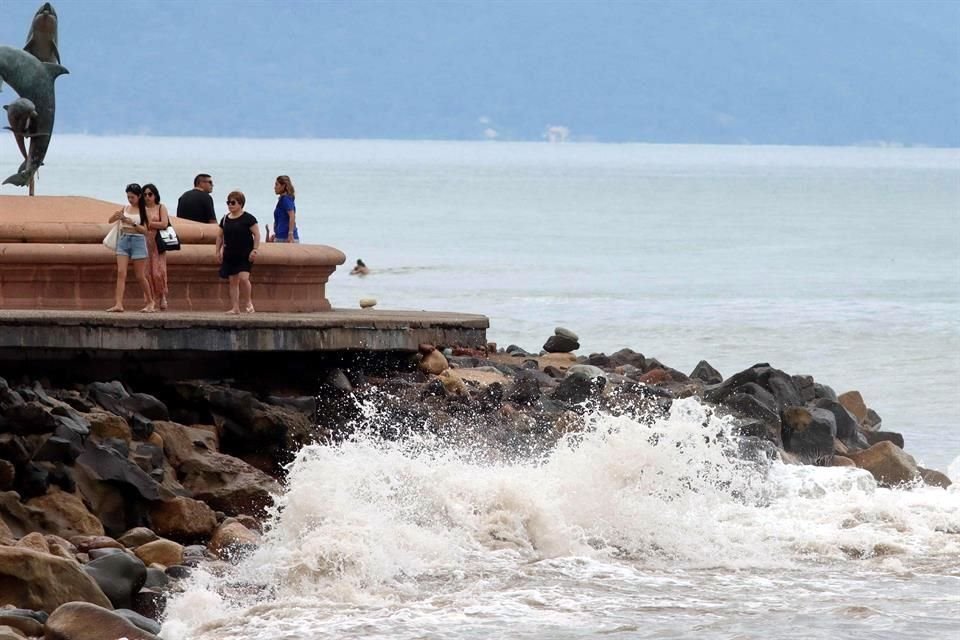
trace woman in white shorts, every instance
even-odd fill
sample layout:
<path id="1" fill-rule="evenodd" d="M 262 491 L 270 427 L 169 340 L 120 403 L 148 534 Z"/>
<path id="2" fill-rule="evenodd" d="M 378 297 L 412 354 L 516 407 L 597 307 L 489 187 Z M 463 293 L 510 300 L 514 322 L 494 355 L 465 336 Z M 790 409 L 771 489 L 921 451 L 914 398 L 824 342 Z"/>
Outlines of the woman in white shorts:
<path id="1" fill-rule="evenodd" d="M 114 223 L 119 221 L 120 226 L 116 249 L 117 275 L 115 294 L 115 304 L 106 311 L 111 312 L 124 312 L 123 302 L 128 265 L 132 260 L 136 277 L 144 293 L 145 307 L 140 311 L 148 313 L 156 312 L 155 304 L 146 275 L 147 244 L 145 238 L 147 231 L 147 223 L 145 205 L 140 185 L 135 183 L 126 186 L 126 193 L 128 204 L 111 216 L 109 222 Z"/>

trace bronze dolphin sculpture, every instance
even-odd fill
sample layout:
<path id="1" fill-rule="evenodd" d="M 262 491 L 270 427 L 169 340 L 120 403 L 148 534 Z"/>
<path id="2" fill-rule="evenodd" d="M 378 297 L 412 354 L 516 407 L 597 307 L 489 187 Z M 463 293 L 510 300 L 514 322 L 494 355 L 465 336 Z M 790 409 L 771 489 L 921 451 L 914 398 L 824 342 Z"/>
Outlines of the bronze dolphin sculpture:
<path id="1" fill-rule="evenodd" d="M 37 116 L 36 108 L 32 101 L 25 98 L 19 98 L 8 105 L 2 106 L 7 112 L 9 126 L 3 127 L 13 132 L 18 146 L 25 160 L 27 155 L 24 139 L 33 137 L 35 134 L 34 122 Z"/>
<path id="2" fill-rule="evenodd" d="M 43 62 L 48 62 L 60 64 L 60 55 L 58 49 L 58 17 L 55 10 L 49 2 L 45 2 L 36 13 L 32 22 L 24 50 L 30 53 Z"/>
<path id="3" fill-rule="evenodd" d="M 45 2 L 37 11 L 32 22 L 24 50 L 0 46 L 0 89 L 5 81 L 23 98 L 34 103 L 36 114 L 32 119 L 32 128 L 29 149 L 17 173 L 7 178 L 3 183 L 26 187 L 43 162 L 50 143 L 55 113 L 55 97 L 53 83 L 58 76 L 69 72 L 59 64 L 60 58 L 58 48 L 58 17 L 50 2 Z"/>

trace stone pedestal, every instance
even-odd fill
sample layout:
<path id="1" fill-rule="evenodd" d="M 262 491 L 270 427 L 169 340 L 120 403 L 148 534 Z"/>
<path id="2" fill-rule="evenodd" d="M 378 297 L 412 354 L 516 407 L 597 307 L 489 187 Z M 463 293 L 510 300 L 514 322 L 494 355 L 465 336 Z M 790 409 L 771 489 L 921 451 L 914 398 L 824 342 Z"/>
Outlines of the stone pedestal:
<path id="1" fill-rule="evenodd" d="M 89 198 L 0 196 L 0 309 L 102 310 L 112 305 L 117 270 L 115 254 L 101 243 L 111 226 L 106 221 L 119 205 Z M 346 259 L 338 249 L 322 245 L 261 244 L 251 275 L 254 302 L 259 312 L 313 312 L 331 310 L 324 289 L 330 276 Z M 167 253 L 170 311 L 224 310 L 230 306 L 226 281 L 219 278 L 215 250 L 218 227 L 174 218 L 173 223 L 183 246 L 181 251 Z M 142 304 L 143 295 L 130 266 L 128 270 L 124 305 L 132 311 Z"/>

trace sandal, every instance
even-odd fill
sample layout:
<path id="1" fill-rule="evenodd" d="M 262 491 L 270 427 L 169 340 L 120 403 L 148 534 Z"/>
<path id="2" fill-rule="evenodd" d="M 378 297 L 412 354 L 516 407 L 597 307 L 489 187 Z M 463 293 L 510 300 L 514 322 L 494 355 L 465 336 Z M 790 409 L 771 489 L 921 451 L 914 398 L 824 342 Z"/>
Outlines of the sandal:
<path id="1" fill-rule="evenodd" d="M 255 309 L 251 302 L 246 307 L 244 311 L 249 314 L 255 313 Z"/>

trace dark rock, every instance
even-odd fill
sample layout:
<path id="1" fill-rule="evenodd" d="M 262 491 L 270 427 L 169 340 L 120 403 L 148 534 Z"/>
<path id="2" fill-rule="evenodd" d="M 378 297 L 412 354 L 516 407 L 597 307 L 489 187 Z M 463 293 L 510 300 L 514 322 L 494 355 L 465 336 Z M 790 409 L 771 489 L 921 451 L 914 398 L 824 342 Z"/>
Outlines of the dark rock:
<path id="1" fill-rule="evenodd" d="M 36 461 L 72 463 L 82 450 L 77 448 L 69 440 L 56 436 L 50 436 L 45 439 L 44 443 L 34 455 L 32 460 Z"/>
<path id="2" fill-rule="evenodd" d="M 159 640 L 158 636 L 140 629 L 113 611 L 84 602 L 70 602 L 57 608 L 49 618 L 45 631 L 47 640 L 100 640 L 124 638 L 128 640 Z"/>
<path id="3" fill-rule="evenodd" d="M 536 377 L 530 372 L 523 372 L 516 376 L 512 384 L 507 390 L 504 396 L 504 400 L 510 402 L 520 405 L 528 406 L 539 400 L 541 393 L 540 385 Z"/>
<path id="4" fill-rule="evenodd" d="M 76 489 L 76 484 L 72 468 L 61 463 L 53 464 L 48 463 L 52 468 L 48 469 L 50 484 L 58 486 L 66 492 L 73 493 Z"/>
<path id="5" fill-rule="evenodd" d="M 861 426 L 865 429 L 871 431 L 879 430 L 882 423 L 881 417 L 872 409 L 868 408 L 866 417 Z"/>
<path id="6" fill-rule="evenodd" d="M 0 458 L 7 460 L 16 465 L 21 465 L 30 460 L 31 454 L 26 442 L 23 437 L 8 433 L 0 433 Z"/>
<path id="7" fill-rule="evenodd" d="M 695 367 L 688 377 L 700 380 L 708 385 L 713 385 L 721 383 L 723 379 L 722 375 L 705 360 L 701 360 Z"/>
<path id="8" fill-rule="evenodd" d="M 549 337 L 543 346 L 544 351 L 551 353 L 568 353 L 576 350 L 580 348 L 579 342 L 563 336 L 554 335 Z"/>
<path id="9" fill-rule="evenodd" d="M 192 568 L 185 565 L 173 565 L 166 568 L 165 573 L 169 578 L 177 580 L 188 578 L 192 573 Z"/>
<path id="10" fill-rule="evenodd" d="M 592 398 L 599 397 L 606 385 L 607 380 L 603 371 L 596 367 L 588 365 L 575 365 L 568 370 L 566 376 L 562 379 L 552 395 L 553 400 L 573 404 L 580 404 Z"/>
<path id="11" fill-rule="evenodd" d="M 814 391 L 815 399 L 827 399 L 833 401 L 838 401 L 838 396 L 832 388 L 826 385 L 819 383 L 814 383 Z"/>
<path id="12" fill-rule="evenodd" d="M 84 397 L 79 392 L 72 390 L 53 389 L 48 393 L 54 398 L 59 401 L 69 405 L 76 410 L 83 413 L 90 413 L 96 409 L 96 405 Z"/>
<path id="13" fill-rule="evenodd" d="M 837 436 L 837 428 L 836 419 L 831 411 L 822 408 L 788 407 L 783 412 L 783 442 L 785 450 L 794 453 L 804 462 L 810 464 L 828 464 L 834 455 L 834 440 Z"/>
<path id="14" fill-rule="evenodd" d="M 114 547 L 102 547 L 104 548 L 92 549 L 88 552 L 88 555 L 91 560 L 95 560 L 108 555 L 112 555 L 118 553 L 124 553 L 123 549 L 119 549 Z"/>
<path id="15" fill-rule="evenodd" d="M 132 610 L 123 608 L 114 610 L 114 613 L 124 618 L 138 628 L 152 634 L 159 634 L 161 628 L 159 623 Z"/>
<path id="16" fill-rule="evenodd" d="M 586 363 L 590 365 L 604 368 L 611 367 L 612 363 L 610 357 L 603 353 L 596 353 L 588 355 Z"/>
<path id="17" fill-rule="evenodd" d="M 520 364 L 521 369 L 526 370 L 539 370 L 539 362 L 535 359 L 526 359 Z"/>
<path id="18" fill-rule="evenodd" d="M 136 445 L 132 458 L 135 463 L 148 473 L 153 470 L 158 468 L 162 468 L 164 460 L 164 453 L 163 448 L 157 445 L 148 443 L 141 443 Z"/>
<path id="19" fill-rule="evenodd" d="M 0 418 L 0 431 L 21 435 L 52 433 L 58 425 L 57 421 L 47 408 L 37 401 L 29 401 L 22 404 L 13 405 L 6 409 L 4 413 Z"/>
<path id="20" fill-rule="evenodd" d="M 130 414 L 128 420 L 132 433 L 134 437 L 140 440 L 147 440 L 154 433 L 154 426 L 153 421 L 138 413 Z"/>
<path id="21" fill-rule="evenodd" d="M 891 442 L 900 448 L 904 448 L 904 438 L 902 434 L 896 432 L 876 431 L 861 432 L 869 446 L 885 441 Z"/>
<path id="22" fill-rule="evenodd" d="M 836 423 L 836 437 L 851 449 L 865 449 L 870 446 L 859 428 L 856 418 L 846 409 L 839 402 L 825 398 L 821 398 L 814 403 L 816 407 L 830 411 L 834 415 Z"/>
<path id="23" fill-rule="evenodd" d="M 494 382 L 482 388 L 477 392 L 476 398 L 477 405 L 482 412 L 486 413 L 497 410 L 501 406 L 505 392 L 503 385 L 499 382 Z"/>
<path id="24" fill-rule="evenodd" d="M 816 399 L 813 377 L 808 375 L 793 375 L 792 378 L 795 386 L 799 394 L 803 404 L 809 403 Z"/>
<path id="25" fill-rule="evenodd" d="M 146 579 L 144 585 L 145 588 L 156 588 L 161 589 L 166 587 L 169 583 L 170 579 L 163 569 L 148 567 L 146 571 Z"/>
<path id="26" fill-rule="evenodd" d="M 129 393 L 119 381 L 113 381 L 111 382 L 94 382 L 87 386 L 88 395 L 92 397 L 97 404 L 112 413 L 125 417 L 130 413 L 122 402 L 129 397 Z"/>
<path id="27" fill-rule="evenodd" d="M 77 465 L 83 466 L 89 469 L 95 478 L 102 481 L 109 481 L 131 487 L 144 499 L 154 501 L 161 498 L 158 484 L 133 462 L 122 456 L 112 449 L 92 442 L 88 442 L 85 451 L 77 460 Z"/>
<path id="28" fill-rule="evenodd" d="M 159 620 L 163 618 L 164 613 L 167 602 L 167 597 L 165 593 L 152 588 L 143 588 L 133 597 L 133 610 L 141 615 L 154 620 Z"/>
<path id="29" fill-rule="evenodd" d="M 16 487 L 19 494 L 24 501 L 34 497 L 45 495 L 50 485 L 50 475 L 48 471 L 37 463 L 28 463 L 22 467 L 17 475 Z"/>
<path id="30" fill-rule="evenodd" d="M 552 365 L 548 365 L 548 366 L 544 368 L 543 372 L 548 375 L 552 378 L 557 379 L 562 379 L 566 375 L 564 371 L 560 370 L 559 368 Z"/>
<path id="31" fill-rule="evenodd" d="M 14 390 L 10 388 L 6 380 L 0 377 L 0 412 L 5 412 L 12 407 L 23 404 L 25 402 L 21 395 Z"/>
<path id="32" fill-rule="evenodd" d="M 125 409 L 125 413 L 117 415 L 126 415 L 139 414 L 150 420 L 169 420 L 169 411 L 166 405 L 154 396 L 143 393 L 134 393 L 120 400 L 119 404 Z"/>
<path id="33" fill-rule="evenodd" d="M 16 476 L 15 465 L 8 460 L 0 459 L 0 492 L 8 490 L 13 487 Z"/>
<path id="34" fill-rule="evenodd" d="M 738 414 L 749 419 L 759 420 L 766 427 L 761 433 L 758 429 L 752 432 L 742 432 L 748 435 L 766 438 L 778 446 L 782 446 L 781 431 L 781 418 L 775 408 L 775 402 L 772 397 L 757 385 L 744 385 L 749 388 L 755 387 L 756 394 L 737 392 L 725 398 L 724 405 Z"/>
<path id="35" fill-rule="evenodd" d="M 146 580 L 146 567 L 140 559 L 122 552 L 107 555 L 92 560 L 82 568 L 97 584 L 115 608 L 129 608 L 132 604 L 132 598 L 143 586 Z"/>
<path id="36" fill-rule="evenodd" d="M 521 356 L 525 357 L 535 355 L 528 352 L 522 348 L 516 345 L 512 344 L 506 347 L 505 352 L 513 356 Z"/>
<path id="37" fill-rule="evenodd" d="M 925 484 L 932 486 L 937 486 L 945 489 L 951 486 L 952 482 L 948 476 L 940 471 L 918 467 L 919 473 Z"/>

